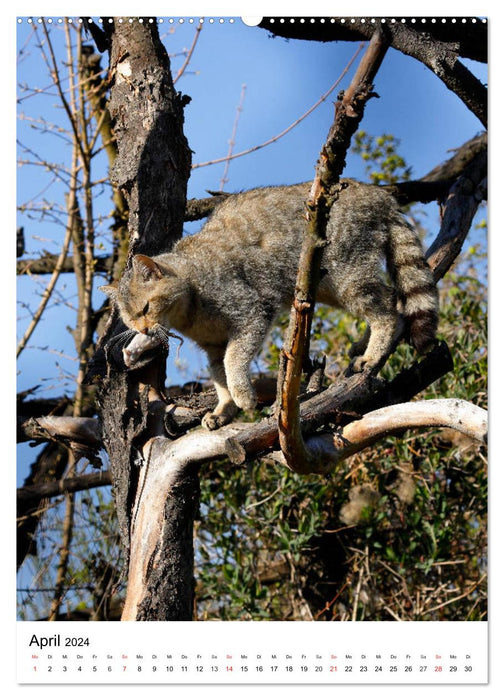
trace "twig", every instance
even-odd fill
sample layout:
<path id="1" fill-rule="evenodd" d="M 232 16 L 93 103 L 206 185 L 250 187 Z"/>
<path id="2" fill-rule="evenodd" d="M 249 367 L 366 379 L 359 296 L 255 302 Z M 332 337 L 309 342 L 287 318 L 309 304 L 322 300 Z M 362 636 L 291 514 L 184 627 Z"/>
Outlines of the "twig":
<path id="1" fill-rule="evenodd" d="M 358 606 L 360 594 L 362 583 L 364 569 L 364 565 L 361 565 L 359 572 L 359 576 L 354 596 L 354 601 L 352 615 L 352 621 L 356 621 L 357 619 Z"/>
<path id="2" fill-rule="evenodd" d="M 349 70 L 365 44 L 362 43 L 350 60 L 338 78 L 326 92 L 321 96 L 317 102 L 310 107 L 307 111 L 281 132 L 275 136 L 260 144 L 230 156 L 226 156 L 201 163 L 196 163 L 191 166 L 194 169 L 216 164 L 244 156 L 268 146 L 277 141 L 288 133 L 313 112 L 321 103 L 325 101 L 338 85 Z"/>
<path id="3" fill-rule="evenodd" d="M 73 212 L 69 212 L 69 221 L 62 249 L 60 253 L 50 280 L 42 296 L 42 300 L 29 325 L 17 347 L 16 358 L 20 355 L 34 331 L 47 305 L 58 280 L 60 274 L 63 269 L 72 236 L 72 225 Z"/>
<path id="4" fill-rule="evenodd" d="M 197 25 L 192 45 L 181 68 L 179 70 L 177 74 L 173 79 L 173 85 L 175 85 L 177 81 L 181 78 L 185 71 L 190 61 L 196 46 L 197 40 L 198 42 L 199 35 L 203 27 L 202 23 Z"/>
<path id="5" fill-rule="evenodd" d="M 55 85 L 58 91 L 61 102 L 69 120 L 74 136 L 76 145 L 80 150 L 81 155 L 84 160 L 86 159 L 79 136 L 77 124 L 69 104 L 63 91 L 60 79 L 58 67 L 51 40 L 44 20 L 42 22 L 42 27 L 47 41 L 52 63 L 52 71 Z"/>
<path id="6" fill-rule="evenodd" d="M 487 577 L 485 572 L 478 581 L 471 586 L 467 591 L 460 595 L 450 599 L 431 608 L 422 611 L 422 615 L 426 615 L 460 600 L 470 595 L 483 581 Z"/>
<path id="7" fill-rule="evenodd" d="M 228 156 L 225 162 L 225 166 L 223 174 L 220 181 L 219 188 L 222 191 L 225 185 L 228 181 L 227 176 L 229 169 L 232 152 L 235 142 L 237 128 L 240 116 L 243 109 L 243 105 L 246 87 L 245 83 L 242 87 L 238 106 L 237 106 L 235 119 L 233 125 L 231 137 L 229 141 L 229 147 Z"/>

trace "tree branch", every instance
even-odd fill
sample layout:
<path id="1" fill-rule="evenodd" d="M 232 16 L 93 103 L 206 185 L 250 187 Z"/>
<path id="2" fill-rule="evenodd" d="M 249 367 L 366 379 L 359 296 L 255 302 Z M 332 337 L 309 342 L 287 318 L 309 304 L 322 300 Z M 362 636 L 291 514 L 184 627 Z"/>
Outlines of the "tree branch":
<path id="1" fill-rule="evenodd" d="M 451 158 L 439 164 L 428 173 L 418 180 L 401 182 L 382 186 L 402 205 L 409 204 L 413 202 L 420 202 L 425 203 L 436 200 L 443 200 L 456 180 L 465 172 L 469 172 L 473 167 L 479 168 L 479 157 L 486 157 L 487 149 L 487 135 L 484 131 L 459 147 Z"/>
<path id="2" fill-rule="evenodd" d="M 359 41 L 369 39 L 375 27 L 384 19 L 390 23 L 391 18 L 374 17 L 374 24 L 370 18 L 353 18 L 355 22 L 350 22 L 348 18 L 335 17 L 327 18 L 323 21 L 302 23 L 297 20 L 291 24 L 286 17 L 285 22 L 279 22 L 278 18 L 264 17 L 258 26 L 275 35 L 287 38 L 320 41 L 324 42 L 333 41 Z M 433 22 L 423 22 L 423 17 L 409 17 L 408 22 L 411 27 L 417 27 L 417 31 L 434 40 L 457 46 L 460 56 L 482 62 L 487 62 L 488 55 L 487 48 L 487 25 L 477 17 L 475 22 L 470 21 L 462 23 L 458 17 L 456 22 L 450 22 L 451 18 L 447 16 L 445 24 L 439 21 Z"/>
<path id="3" fill-rule="evenodd" d="M 315 39 L 327 41 L 369 39 L 377 26 L 387 27 L 390 37 L 391 46 L 423 63 L 439 77 L 451 91 L 455 93 L 478 118 L 486 128 L 487 120 L 487 89 L 458 59 L 460 55 L 478 60 L 486 60 L 487 46 L 487 25 L 478 19 L 470 29 L 470 38 L 464 34 L 469 25 L 440 29 L 433 22 L 428 27 L 419 20 L 414 24 L 410 21 L 406 24 L 386 18 L 376 18 L 373 24 L 369 18 L 353 18 L 352 23 L 339 16 L 325 20 L 324 24 L 277 22 L 271 22 L 272 18 L 264 18 L 259 26 L 277 35 L 300 39 Z"/>
<path id="4" fill-rule="evenodd" d="M 90 448 L 99 447 L 102 445 L 99 419 L 94 418 L 62 416 L 48 416 L 35 418 L 33 417 L 24 419 L 21 415 L 18 420 L 18 435 L 24 436 L 24 440 L 45 440 L 72 441 L 88 445 Z"/>
<path id="5" fill-rule="evenodd" d="M 353 135 L 362 117 L 367 100 L 373 96 L 372 83 L 386 52 L 388 45 L 382 32 L 379 28 L 373 36 L 349 87 L 337 102 L 334 120 L 317 164 L 316 173 L 307 204 L 307 216 L 308 222 L 302 245 L 294 299 L 290 320 L 281 354 L 278 378 L 278 423 L 280 446 L 289 468 L 298 473 L 309 473 L 314 470 L 313 455 L 307 450 L 301 433 L 299 414 L 299 389 L 303 367 L 307 366 L 310 332 L 328 215 L 332 203 L 336 198 L 336 187 L 345 165 L 346 153 Z"/>
<path id="6" fill-rule="evenodd" d="M 482 200 L 486 199 L 487 171 L 487 154 L 485 150 L 475 158 L 475 162 L 470 165 L 452 186 L 442 210 L 442 222 L 439 234 L 426 253 L 427 259 L 437 281 L 447 272 L 460 252 L 471 226 L 475 214 Z"/>
<path id="7" fill-rule="evenodd" d="M 22 338 L 18 345 L 16 353 L 17 358 L 24 349 L 35 329 L 50 299 L 56 285 L 68 252 L 72 235 L 72 229 L 73 211 L 69 209 L 69 220 L 61 252 L 58 256 L 56 264 L 50 280 L 43 294 L 40 304 Z"/>
<path id="8" fill-rule="evenodd" d="M 487 411 L 469 402 L 458 399 L 434 399 L 416 402 L 410 402 L 382 408 L 364 415 L 361 419 L 349 423 L 339 431 L 332 434 L 321 434 L 308 438 L 306 444 L 319 473 L 326 474 L 333 470 L 341 461 L 373 444 L 379 440 L 396 432 L 414 428 L 437 427 L 451 428 L 458 431 L 476 441 L 486 443 L 488 430 Z M 270 455 L 278 461 L 287 464 L 284 456 L 280 451 Z"/>
<path id="9" fill-rule="evenodd" d="M 109 485 L 111 484 L 111 475 L 109 471 L 99 471 L 88 474 L 85 474 L 69 478 L 56 480 L 48 482 L 21 487 L 17 489 L 17 495 L 18 511 L 35 500 L 40 500 L 46 498 L 51 498 L 62 495 Z"/>

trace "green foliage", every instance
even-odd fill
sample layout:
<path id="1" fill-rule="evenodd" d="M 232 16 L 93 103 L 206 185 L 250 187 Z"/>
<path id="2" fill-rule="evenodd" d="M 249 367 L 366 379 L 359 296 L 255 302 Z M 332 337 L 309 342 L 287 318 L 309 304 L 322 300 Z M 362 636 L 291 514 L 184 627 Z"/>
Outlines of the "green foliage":
<path id="1" fill-rule="evenodd" d="M 409 180 L 411 175 L 411 168 L 407 167 L 404 158 L 398 154 L 397 149 L 400 143 L 398 139 L 392 135 L 386 134 L 376 137 L 371 136 L 361 129 L 354 136 L 354 142 L 351 148 L 352 152 L 359 154 L 365 162 L 366 175 L 373 184 L 392 184 L 399 181 Z"/>
<path id="2" fill-rule="evenodd" d="M 484 449 L 452 430 L 412 431 L 384 440 L 347 460 L 328 477 L 295 475 L 272 461 L 261 461 L 238 469 L 229 464 L 215 464 L 202 472 L 202 514 L 197 530 L 197 598 L 199 619 L 246 620 L 281 620 L 304 619 L 327 620 L 478 620 L 486 618 L 487 468 Z M 471 239 L 467 253 L 440 285 L 441 313 L 439 336 L 447 340 L 456 368 L 417 398 L 458 397 L 485 407 L 487 392 L 486 282 L 484 241 L 476 230 L 477 244 Z M 314 318 L 311 354 L 328 354 L 328 377 L 334 381 L 346 366 L 349 346 L 364 329 L 352 319 L 322 307 Z M 376 182 L 391 182 L 409 177 L 409 169 L 396 153 L 397 141 L 389 135 L 375 139 L 360 131 L 354 144 L 367 162 L 370 179 Z M 390 379 L 417 358 L 408 344 L 401 344 L 381 374 Z M 276 372 L 283 327 L 278 329 L 260 364 Z"/>

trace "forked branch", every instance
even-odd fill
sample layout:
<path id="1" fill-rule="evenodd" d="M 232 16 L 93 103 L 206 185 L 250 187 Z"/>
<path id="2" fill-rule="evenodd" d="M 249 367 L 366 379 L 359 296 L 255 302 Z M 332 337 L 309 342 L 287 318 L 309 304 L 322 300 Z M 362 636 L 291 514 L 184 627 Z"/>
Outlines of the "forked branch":
<path id="1" fill-rule="evenodd" d="M 313 436 L 307 439 L 305 448 L 309 451 L 313 471 L 325 474 L 333 470 L 335 466 L 343 460 L 373 444 L 383 438 L 397 432 L 415 428 L 442 427 L 456 430 L 478 442 L 486 443 L 488 430 L 487 411 L 469 402 L 458 399 L 432 399 L 389 406 L 368 413 L 358 420 L 351 422 L 335 433 L 326 433 Z M 285 464 L 285 459 L 282 453 L 277 452 L 272 455 L 276 460 Z"/>

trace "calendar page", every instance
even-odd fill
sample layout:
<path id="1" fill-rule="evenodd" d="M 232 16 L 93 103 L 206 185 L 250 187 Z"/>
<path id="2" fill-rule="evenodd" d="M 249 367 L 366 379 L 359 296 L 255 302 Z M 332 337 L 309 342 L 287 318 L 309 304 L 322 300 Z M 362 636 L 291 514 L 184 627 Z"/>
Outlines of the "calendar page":
<path id="1" fill-rule="evenodd" d="M 293 15 L 260 8 L 228 14 L 211 11 L 149 16 L 22 15 L 16 18 L 17 184 L 17 513 L 16 654 L 18 687 L 66 685 L 479 685 L 489 682 L 488 653 L 487 183 L 488 21 L 480 15 L 349 15 L 332 6 L 329 12 Z"/>

